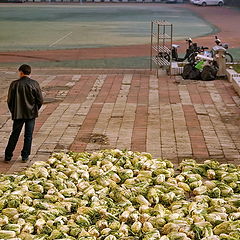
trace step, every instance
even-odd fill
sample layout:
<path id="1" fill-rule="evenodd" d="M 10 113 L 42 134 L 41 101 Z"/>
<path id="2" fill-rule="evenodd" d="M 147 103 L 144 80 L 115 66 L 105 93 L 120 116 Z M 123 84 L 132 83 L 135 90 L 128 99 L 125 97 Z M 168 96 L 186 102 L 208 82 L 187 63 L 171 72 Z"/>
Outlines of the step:
<path id="1" fill-rule="evenodd" d="M 232 82 L 233 81 L 233 77 L 239 77 L 240 75 L 240 74 L 238 74 L 235 70 L 231 69 L 227 69 L 226 71 L 227 75 L 229 81 Z"/>
<path id="2" fill-rule="evenodd" d="M 232 82 L 232 84 L 235 90 L 238 94 L 240 97 L 240 75 L 236 77 L 233 77 Z"/>

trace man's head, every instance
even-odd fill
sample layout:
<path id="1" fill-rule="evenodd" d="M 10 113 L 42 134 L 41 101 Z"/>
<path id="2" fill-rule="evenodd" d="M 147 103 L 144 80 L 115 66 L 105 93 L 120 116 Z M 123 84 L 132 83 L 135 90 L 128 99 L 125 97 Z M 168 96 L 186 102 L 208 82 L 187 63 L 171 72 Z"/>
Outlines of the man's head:
<path id="1" fill-rule="evenodd" d="M 19 72 L 19 76 L 22 77 L 27 75 L 27 76 L 31 74 L 31 67 L 29 65 L 25 64 L 24 64 L 20 66 L 18 70 Z"/>

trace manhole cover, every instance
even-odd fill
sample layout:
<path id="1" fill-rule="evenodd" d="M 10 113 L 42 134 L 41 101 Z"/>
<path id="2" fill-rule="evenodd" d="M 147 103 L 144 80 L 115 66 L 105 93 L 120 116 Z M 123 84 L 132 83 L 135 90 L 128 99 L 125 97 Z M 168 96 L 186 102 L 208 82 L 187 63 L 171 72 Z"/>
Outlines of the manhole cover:
<path id="1" fill-rule="evenodd" d="M 57 150 L 64 150 L 68 148 L 66 145 L 61 144 L 57 143 L 54 149 Z"/>
<path id="2" fill-rule="evenodd" d="M 90 134 L 85 136 L 80 139 L 82 142 L 89 143 L 93 143 L 101 145 L 108 145 L 109 143 L 108 137 L 106 135 L 93 133 L 94 134 Z"/>

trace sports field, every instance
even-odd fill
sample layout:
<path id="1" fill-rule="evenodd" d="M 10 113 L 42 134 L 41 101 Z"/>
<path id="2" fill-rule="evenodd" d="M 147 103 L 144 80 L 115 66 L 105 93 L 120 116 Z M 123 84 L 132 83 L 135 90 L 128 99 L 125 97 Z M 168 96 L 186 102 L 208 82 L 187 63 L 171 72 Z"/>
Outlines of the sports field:
<path id="1" fill-rule="evenodd" d="M 221 8 L 214 7 L 208 8 L 202 8 L 187 4 L 125 4 L 120 4 L 4 4 L 0 4 L 0 24 L 1 28 L 0 39 L 0 62 L 1 66 L 15 66 L 23 62 L 29 63 L 35 67 L 65 67 L 88 68 L 149 68 L 150 38 L 150 26 L 151 20 L 159 19 L 168 21 L 172 23 L 174 27 L 174 42 L 180 43 L 182 46 L 180 50 L 184 51 L 186 37 L 191 37 L 201 45 L 212 47 L 214 43 L 213 35 L 220 32 L 222 38 L 237 50 L 232 51 L 236 55 L 239 51 L 239 40 L 240 30 L 233 25 L 240 21 L 240 17 L 237 11 L 225 7 Z"/>
<path id="2" fill-rule="evenodd" d="M 215 29 L 201 18 L 186 9 L 174 8 L 170 6 L 162 5 L 154 6 L 146 4 L 137 5 L 112 5 L 29 5 L 7 6 L 0 7 L 0 23 L 1 27 L 0 46 L 0 51 L 29 50 L 85 48 L 125 45 L 148 44 L 150 37 L 150 22 L 154 19 L 163 19 L 171 22 L 174 26 L 174 33 L 175 39 L 179 39 L 184 38 L 190 34 L 193 37 L 205 35 L 213 32 Z"/>

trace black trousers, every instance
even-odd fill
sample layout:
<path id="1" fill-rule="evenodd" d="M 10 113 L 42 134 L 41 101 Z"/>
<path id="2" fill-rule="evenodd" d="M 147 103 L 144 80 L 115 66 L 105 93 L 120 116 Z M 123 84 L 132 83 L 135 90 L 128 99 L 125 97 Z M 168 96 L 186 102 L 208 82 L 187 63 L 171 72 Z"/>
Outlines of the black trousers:
<path id="1" fill-rule="evenodd" d="M 20 135 L 20 134 L 24 124 L 25 125 L 24 138 L 24 144 L 21 153 L 22 158 L 28 158 L 31 152 L 32 141 L 32 137 L 35 124 L 35 118 L 33 119 L 19 119 L 13 120 L 13 126 L 12 130 L 7 146 L 5 150 L 5 159 L 9 160 L 11 159 L 13 155 L 13 151 L 14 151 Z"/>

